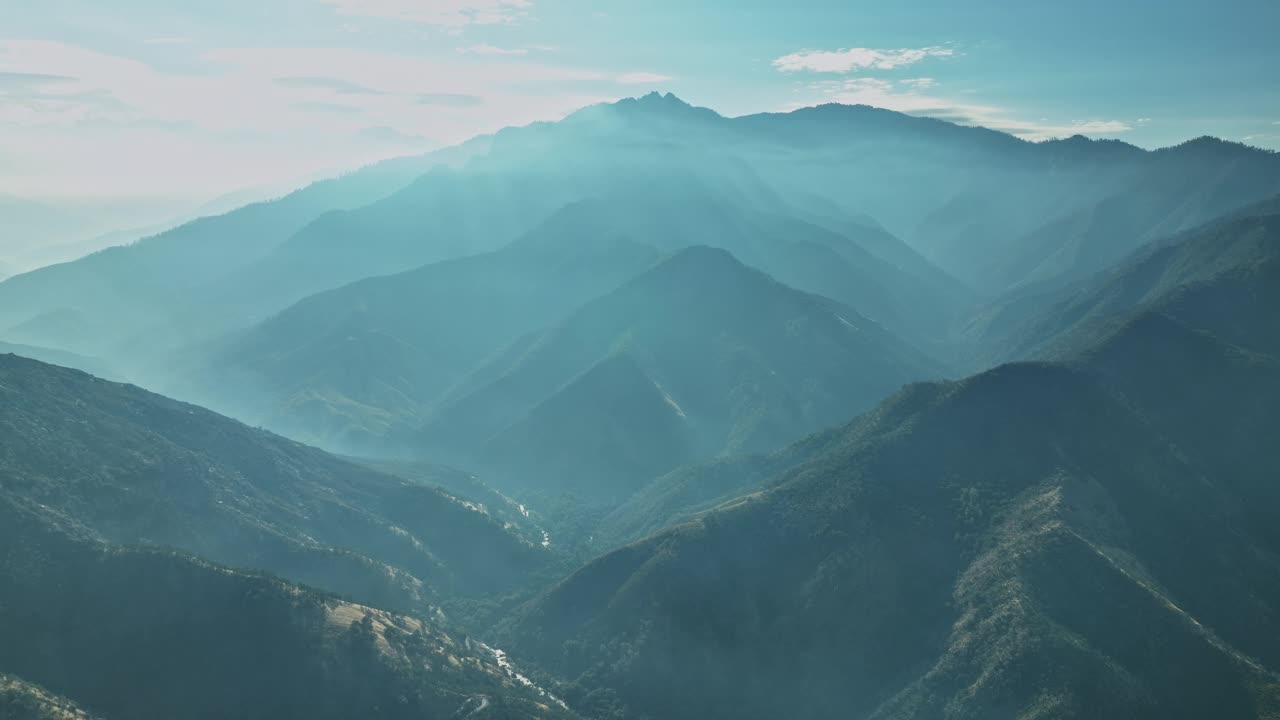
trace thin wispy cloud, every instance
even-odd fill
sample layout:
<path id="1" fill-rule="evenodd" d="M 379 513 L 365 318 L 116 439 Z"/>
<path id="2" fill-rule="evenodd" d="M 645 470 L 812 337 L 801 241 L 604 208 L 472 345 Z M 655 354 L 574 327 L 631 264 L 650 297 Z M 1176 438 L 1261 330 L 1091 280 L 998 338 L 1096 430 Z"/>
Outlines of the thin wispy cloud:
<path id="1" fill-rule="evenodd" d="M 1245 135 L 1240 138 L 1241 142 L 1247 143 L 1259 147 L 1269 145 L 1273 146 L 1280 142 L 1280 133 L 1252 133 L 1254 134 Z M 1276 122 L 1272 125 L 1280 125 L 1280 122 Z"/>
<path id="2" fill-rule="evenodd" d="M 416 134 L 404 132 L 398 129 L 386 126 L 377 126 L 361 129 L 360 136 L 364 139 L 377 143 L 414 147 L 424 147 L 431 144 L 428 139 Z"/>
<path id="3" fill-rule="evenodd" d="M 338 103 L 319 101 L 299 101 L 291 104 L 292 108 L 306 112 L 321 112 L 345 114 L 358 114 L 362 112 L 360 108 L 355 106 Z"/>
<path id="4" fill-rule="evenodd" d="M 193 43 L 193 39 L 189 37 L 156 37 L 144 40 L 144 44 L 159 45 L 180 45 Z"/>
<path id="5" fill-rule="evenodd" d="M 811 101 L 790 103 L 790 109 L 824 103 L 873 106 L 919 116 L 938 118 L 966 125 L 977 125 L 1005 132 L 1028 140 L 1037 141 L 1074 135 L 1112 135 L 1132 131 L 1137 123 L 1111 119 L 1072 120 L 1057 122 L 1046 120 L 1023 120 L 1008 108 L 962 100 L 956 100 L 937 93 L 924 92 L 935 87 L 937 83 L 922 84 L 871 77 L 859 77 L 840 80 L 822 81 L 809 84 L 806 89 L 814 97 Z"/>
<path id="6" fill-rule="evenodd" d="M 41 62 L 40 51 L 51 43 L 18 43 L 0 40 L 0 125 L 21 128 L 60 128 L 133 122 L 140 119 L 140 114 L 108 89 L 96 86 L 92 81 L 93 68 L 72 65 Z"/>
<path id="7" fill-rule="evenodd" d="M 466 54 L 487 55 L 527 55 L 530 49 L 524 48 L 504 48 L 488 44 L 479 44 L 466 47 L 459 48 L 458 52 Z"/>
<path id="8" fill-rule="evenodd" d="M 667 82 L 674 79 L 670 76 L 649 72 L 628 72 L 617 76 L 615 80 L 620 83 L 625 84 L 657 84 Z"/>
<path id="9" fill-rule="evenodd" d="M 0 94 L 5 94 L 16 91 L 28 91 L 53 85 L 69 83 L 74 83 L 77 79 L 69 76 L 30 72 L 0 72 Z"/>
<path id="10" fill-rule="evenodd" d="M 422 92 L 460 92 L 476 94 L 478 89 L 489 89 L 498 84 L 513 87 L 522 85 L 540 90 L 544 84 L 607 79 L 607 75 L 597 70 L 536 63 L 522 59 L 513 63 L 499 56 L 482 63 L 462 63 L 446 58 L 440 60 L 394 53 L 342 48 L 226 48 L 202 54 L 204 60 L 237 69 L 247 74 L 277 78 L 314 78 L 333 79 L 391 94 Z"/>
<path id="11" fill-rule="evenodd" d="M 897 80 L 898 84 L 907 86 L 917 90 L 924 90 L 935 86 L 938 82 L 932 78 L 924 77 L 920 78 L 914 78 Z"/>
<path id="12" fill-rule="evenodd" d="M 427 24 L 447 28 L 459 28 L 469 25 L 488 25 L 512 22 L 528 15 L 533 6 L 532 0 L 318 0 L 324 4 L 332 6 L 337 13 L 344 15 L 364 16 L 383 19 Z"/>
<path id="13" fill-rule="evenodd" d="M 429 144 L 453 143 L 507 126 L 558 119 L 586 105 L 614 99 L 615 74 L 595 69 L 551 65 L 498 55 L 462 62 L 456 57 L 437 58 L 349 48 L 225 48 L 192 54 L 189 66 L 160 68 L 137 60 L 59 42 L 0 40 L 0 152 L 11 175 L 0 179 L 0 187 L 19 183 L 37 193 L 97 192 L 108 186 L 117 192 L 171 192 L 178 177 L 184 190 L 215 190 L 273 179 L 287 167 L 291 176 L 361 165 Z M 132 167 L 127 186 L 119 177 L 119 167 Z M 401 135 L 374 130 L 388 127 Z"/>
<path id="14" fill-rule="evenodd" d="M 558 50 L 557 46 L 541 44 L 534 44 L 518 47 L 504 47 L 481 43 L 457 48 L 460 54 L 504 56 L 521 56 L 536 53 L 553 52 Z"/>
<path id="15" fill-rule="evenodd" d="M 338 78 L 313 76 L 298 76 L 296 77 L 282 77 L 274 79 L 275 83 L 283 87 L 302 89 L 319 89 L 332 91 L 339 94 L 354 95 L 381 95 L 382 91 L 360 84 Z"/>
<path id="16" fill-rule="evenodd" d="M 421 93 L 414 96 L 418 104 L 452 107 L 474 107 L 484 104 L 484 99 L 478 96 L 462 93 Z"/>
<path id="17" fill-rule="evenodd" d="M 773 61 L 773 66 L 783 72 L 810 72 L 844 74 L 866 69 L 890 70 L 916 64 L 928 58 L 949 57 L 955 53 L 948 47 L 933 46 L 924 48 L 876 49 L 859 47 L 834 50 L 803 50 L 779 57 Z"/>

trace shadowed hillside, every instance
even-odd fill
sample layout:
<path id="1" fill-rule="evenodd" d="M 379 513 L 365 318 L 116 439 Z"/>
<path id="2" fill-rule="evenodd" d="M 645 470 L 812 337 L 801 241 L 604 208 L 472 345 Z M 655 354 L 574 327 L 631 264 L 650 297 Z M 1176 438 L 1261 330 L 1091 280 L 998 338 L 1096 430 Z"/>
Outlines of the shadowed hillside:
<path id="1" fill-rule="evenodd" d="M 66 513 L 110 542 L 177 547 L 218 562 L 266 569 L 294 580 L 341 592 L 380 607 L 419 611 L 460 596 L 482 596 L 509 591 L 546 562 L 545 551 L 508 533 L 501 523 L 444 492 L 356 466 L 300 444 L 135 388 L 6 354 L 0 357 L 0 468 L 5 479 L 2 493 Z"/>
<path id="2" fill-rule="evenodd" d="M 489 655 L 463 637 L 452 636 L 422 621 L 346 602 L 269 577 L 232 571 L 170 551 L 118 548 L 95 542 L 68 520 L 45 507 L 6 495 L 0 498 L 0 600 L 6 610 L 0 614 L 0 671 L 11 672 L 68 696 L 105 718 L 253 718 L 450 717 L 482 702 L 495 706 L 495 717 L 550 718 L 567 716 L 555 702 L 521 686 Z M 28 685 L 0 679 L 0 703 L 8 702 L 32 718 L 84 718 L 73 706 Z"/>
<path id="3" fill-rule="evenodd" d="M 910 347 L 844 305 L 792 289 L 742 264 L 724 250 L 696 246 L 680 252 L 615 291 L 580 308 L 559 325 L 521 340 L 480 368 L 452 392 L 453 398 L 428 420 L 423 438 L 427 453 L 472 452 L 471 462 L 493 468 L 509 487 L 537 488 L 540 480 L 606 499 L 626 493 L 631 485 L 692 458 L 726 452 L 748 452 L 771 449 L 859 411 L 910 380 L 929 374 L 929 364 Z M 628 354 L 623 388 L 610 388 L 626 397 L 615 403 L 590 386 L 605 370 L 591 368 L 614 355 Z M 534 465 L 531 453 L 567 458 L 571 464 Z M 611 422 L 637 422 L 628 429 L 615 428 Z M 625 458 L 645 456 L 643 466 Z M 605 463 L 615 467 L 602 477 Z"/>
<path id="4" fill-rule="evenodd" d="M 1113 127 L 1142 144 L 1177 129 L 1168 112 L 1014 122 L 1029 106 L 962 95 L 915 71 L 942 60 L 974 69 L 989 46 L 939 38 L 936 47 L 797 51 L 754 69 L 788 74 L 799 110 L 728 117 L 662 92 L 595 105 L 423 155 L 392 160 L 67 262 L 0 279 L 0 358 L 0 720 L 340 719 L 603 720 L 1280 720 L 1280 154 L 1206 136 L 1157 150 L 1080 136 L 1045 141 L 862 105 L 799 106 L 816 98 L 893 98 L 921 113 L 985 119 L 1029 137 Z M 286 55 L 333 46 L 208 51 L 203 37 L 145 40 L 157 56 L 200 47 L 210 89 L 262 74 L 249 100 L 306 93 L 312 102 L 262 106 L 300 118 L 322 110 L 338 128 L 413 109 L 413 133 L 389 125 L 359 129 L 361 148 L 421 147 L 495 113 L 545 116 L 536 93 L 600 97 L 661 76 L 642 66 L 576 71 L 571 48 L 505 42 L 523 26 L 550 28 L 556 14 L 536 3 L 330 3 L 284 24 L 301 38 L 322 18 L 342 18 L 342 34 L 386 45 L 346 59 L 379 58 L 377 78 L 283 77 Z M 118 98 L 84 78 L 24 71 L 74 47 L 46 42 L 1 48 L 0 84 L 22 124 L 56 106 Z M 528 61 L 539 91 L 518 71 L 489 93 L 419 93 L 417 85 Z M 480 36 L 495 34 L 421 65 L 398 67 L 426 37 Z M 103 118 L 66 111 L 40 132 L 92 133 Z M 1257 64 L 1257 36 L 1237 31 L 1227 60 Z M 1069 94 L 1088 64 L 1060 76 L 1062 106 L 1095 111 Z M 18 207 L 19 230 L 74 221 Z M 1031 7 L 1003 17 L 1025 31 L 1051 11 Z M 1069 16 L 1092 30 L 1124 26 L 1118 13 L 1100 26 L 1083 6 Z M 1237 72 L 1207 95 L 1237 94 L 1251 79 Z M 110 66 L 144 84 L 143 58 Z M 779 8 L 742 8 L 742 20 L 785 17 Z M 251 140 L 198 125 L 208 143 Z M 1206 24 L 1181 49 L 1227 33 Z M 173 184 L 219 181 L 196 167 Z M 188 71 L 155 68 L 155 87 Z M 1245 133 L 1243 115 L 1215 127 Z M 167 118 L 156 134 L 189 132 Z"/>
<path id="5" fill-rule="evenodd" d="M 196 353 L 192 366 L 171 383 L 183 394 L 300 437 L 357 452 L 387 445 L 389 437 L 420 423 L 433 402 L 477 365 L 521 335 L 547 326 L 583 303 L 608 292 L 657 261 L 658 252 L 615 231 L 596 233 L 572 225 L 570 207 L 536 230 L 501 250 L 425 266 L 402 274 L 369 279 L 305 299 L 275 317 Z"/>
<path id="6" fill-rule="evenodd" d="M 818 435 L 776 460 L 781 474 L 767 481 L 768 457 L 724 467 L 760 490 L 596 559 L 525 608 L 508 629 L 516 647 L 568 680 L 562 691 L 584 711 L 603 717 L 662 716 L 926 718 L 1273 717 L 1280 713 L 1280 629 L 1276 625 L 1280 580 L 1280 538 L 1274 530 L 1276 453 L 1268 439 L 1280 430 L 1280 361 L 1262 351 L 1275 346 L 1265 270 L 1271 265 L 1254 223 L 1180 250 L 1229 259 L 1196 283 L 1171 292 L 1152 310 L 1142 306 L 1095 344 L 1062 363 L 1009 364 L 963 381 L 913 386 L 837 432 Z M 660 507 L 665 488 L 689 495 L 688 481 L 667 478 L 636 494 Z M 714 481 L 714 465 L 688 476 Z"/>
<path id="7" fill-rule="evenodd" d="M 1142 249 L 1109 271 L 1061 291 L 1010 297 L 973 326 L 986 335 L 982 340 L 992 357 L 1060 356 L 1094 343 L 1111 332 L 1137 309 L 1147 308 L 1173 314 L 1194 327 L 1212 329 L 1226 339 L 1275 354 L 1280 350 L 1280 332 L 1270 318 L 1269 308 L 1280 302 L 1277 290 L 1280 285 L 1280 195 L 1190 231 L 1163 239 Z"/>

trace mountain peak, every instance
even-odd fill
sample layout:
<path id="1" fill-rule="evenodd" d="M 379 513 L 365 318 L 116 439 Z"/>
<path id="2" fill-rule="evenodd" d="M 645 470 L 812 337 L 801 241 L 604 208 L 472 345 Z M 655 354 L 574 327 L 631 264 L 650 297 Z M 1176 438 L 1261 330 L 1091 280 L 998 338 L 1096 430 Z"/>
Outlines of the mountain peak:
<path id="1" fill-rule="evenodd" d="M 652 91 L 645 95 L 634 99 L 639 103 L 651 105 L 657 105 L 675 107 L 693 107 L 672 93 L 668 92 L 664 94 L 658 91 Z"/>
<path id="2" fill-rule="evenodd" d="M 768 275 L 746 264 L 725 248 L 707 245 L 693 245 L 674 252 L 659 262 L 623 289 L 643 293 L 648 297 L 666 300 L 680 297 L 679 303 L 693 300 L 710 302 L 714 305 L 779 301 L 789 303 L 795 301 L 806 303 L 812 296 L 778 282 Z"/>
<path id="3" fill-rule="evenodd" d="M 661 262 L 655 270 L 664 268 L 663 272 L 700 272 L 730 274 L 749 273 L 753 271 L 743 264 L 727 249 L 707 245 L 692 245 L 677 251 Z"/>
<path id="4" fill-rule="evenodd" d="M 1144 150 L 1136 146 L 1117 139 L 1107 138 L 1092 138 L 1078 133 L 1066 138 L 1045 140 L 1037 144 L 1044 148 L 1063 150 L 1077 156 L 1090 157 L 1107 156 L 1126 157 L 1145 154 Z"/>
<path id="5" fill-rule="evenodd" d="M 1155 151 L 1158 153 L 1197 157 L 1222 156 L 1240 157 L 1245 156 L 1258 156 L 1262 157 L 1278 155 L 1275 151 L 1265 149 L 1208 135 L 1203 135 L 1172 146 Z"/>
<path id="6" fill-rule="evenodd" d="M 670 92 L 664 93 L 654 91 L 639 97 L 625 98 L 614 103 L 613 107 L 618 110 L 624 112 L 654 116 L 675 117 L 694 117 L 714 119 L 723 117 L 710 108 L 698 107 L 690 104 Z"/>

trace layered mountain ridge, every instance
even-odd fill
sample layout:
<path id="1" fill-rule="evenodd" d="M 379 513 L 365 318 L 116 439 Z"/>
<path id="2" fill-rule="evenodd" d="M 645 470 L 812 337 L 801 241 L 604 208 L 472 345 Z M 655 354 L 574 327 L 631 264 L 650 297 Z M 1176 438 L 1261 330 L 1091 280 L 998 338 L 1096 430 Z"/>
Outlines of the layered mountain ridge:
<path id="1" fill-rule="evenodd" d="M 1252 348 L 1270 347 L 1276 333 L 1260 290 L 1273 284 L 1242 285 L 1237 273 L 1269 267 L 1254 254 L 1225 254 L 1240 241 L 1255 241 L 1256 222 L 1190 240 L 1181 253 L 1217 251 L 1236 265 L 1195 286 L 1170 288 L 1161 301 L 1140 307 L 1101 341 L 1074 350 L 1063 363 L 1012 363 L 959 382 L 915 385 L 837 432 L 814 437 L 773 466 L 777 478 L 678 525 L 601 556 L 527 606 L 508 629 L 515 646 L 567 679 L 566 697 L 605 716 L 697 717 L 724 712 L 740 717 L 993 717 L 1094 717 L 1100 708 L 1115 717 L 1269 717 L 1280 709 L 1271 617 L 1280 592 L 1275 531 L 1275 453 L 1262 438 L 1280 429 L 1280 362 Z M 1186 300 L 1189 292 L 1200 298 L 1230 297 L 1231 312 L 1204 312 L 1219 305 Z M 749 479 L 759 460 L 732 470 Z M 747 678 L 768 677 L 768 685 L 743 687 Z"/>
<path id="2" fill-rule="evenodd" d="M 81 259 L 1 281 L 0 417 L 0 716 L 26 718 L 294 717 L 987 719 L 1070 718 L 1280 718 L 1280 457 L 1273 440 L 1280 428 L 1280 155 L 1205 137 L 1158 151 L 1078 137 L 1032 144 L 1002 133 L 862 106 L 831 105 L 733 118 L 657 92 L 372 167 Z"/>

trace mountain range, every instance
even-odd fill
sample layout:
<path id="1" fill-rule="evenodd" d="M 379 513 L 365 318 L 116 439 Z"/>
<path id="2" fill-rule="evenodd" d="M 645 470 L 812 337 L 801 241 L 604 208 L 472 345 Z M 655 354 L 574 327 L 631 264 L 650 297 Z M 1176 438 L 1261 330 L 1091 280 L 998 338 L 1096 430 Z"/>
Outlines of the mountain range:
<path id="1" fill-rule="evenodd" d="M 439 455 L 475 447 L 472 463 L 492 469 L 494 476 L 552 491 L 559 482 L 587 494 L 617 495 L 616 489 L 598 486 L 607 477 L 626 486 L 698 457 L 771 449 L 859 411 L 906 382 L 927 375 L 931 368 L 912 348 L 846 306 L 791 289 L 740 263 L 725 250 L 696 246 L 676 253 L 611 293 L 583 306 L 560 324 L 522 340 L 483 365 L 442 403 L 444 408 L 428 419 L 423 444 Z"/>
<path id="2" fill-rule="evenodd" d="M 670 528 L 601 556 L 524 608 L 510 623 L 512 645 L 568 680 L 565 698 L 590 716 L 734 717 L 1096 717 L 1100 707 L 1114 717 L 1270 717 L 1280 709 L 1274 618 L 1280 591 L 1274 518 L 1276 453 L 1263 438 L 1280 430 L 1280 361 L 1251 348 L 1270 347 L 1277 329 L 1264 304 L 1276 237 L 1254 230 L 1271 216 L 1186 241 L 1178 250 L 1226 256 L 1239 241 L 1266 252 L 1233 255 L 1235 262 L 1192 290 L 1180 286 L 1130 314 L 1113 333 L 1054 362 L 1008 364 L 959 382 L 915 384 L 845 427 L 791 452 L 800 461 L 753 491 Z M 1230 315 L 1206 300 L 1225 293 L 1235 301 Z"/>
<path id="3" fill-rule="evenodd" d="M 1280 718 L 1280 452 L 1280 155 L 1207 137 L 1158 150 L 1080 137 L 1032 143 L 990 130 L 862 106 L 832 105 L 731 118 L 659 93 L 585 108 L 558 122 L 511 128 L 426 155 L 392 160 L 77 259 L 0 280 L 0 665 L 0 718 L 292 717 L 1017 719 L 1044 718 Z"/>

